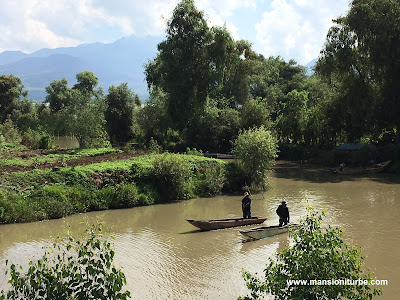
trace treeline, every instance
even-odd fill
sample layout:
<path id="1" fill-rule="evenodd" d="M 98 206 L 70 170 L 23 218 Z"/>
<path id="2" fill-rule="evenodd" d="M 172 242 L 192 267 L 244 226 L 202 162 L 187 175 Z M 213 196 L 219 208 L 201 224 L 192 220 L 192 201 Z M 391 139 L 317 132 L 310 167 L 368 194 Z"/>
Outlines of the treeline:
<path id="1" fill-rule="evenodd" d="M 21 136 L 23 143 L 46 148 L 49 134 L 74 134 L 82 147 L 103 146 L 108 143 L 121 144 L 131 141 L 146 146 L 150 143 L 170 151 L 182 152 L 188 147 L 211 152 L 229 152 L 240 131 L 263 126 L 273 132 L 283 151 L 294 147 L 306 149 L 328 147 L 347 142 L 398 142 L 400 136 L 399 89 L 400 64 L 397 58 L 400 29 L 393 25 L 400 16 L 400 6 L 388 0 L 373 1 L 367 0 L 353 1 L 347 16 L 338 18 L 335 25 L 330 29 L 314 75 L 308 76 L 304 67 L 291 60 L 287 62 L 279 57 L 266 57 L 253 51 L 250 43 L 243 40 L 235 41 L 225 27 L 209 27 L 203 12 L 196 8 L 193 0 L 182 0 L 176 7 L 167 23 L 166 39 L 158 45 L 158 55 L 144 66 L 150 94 L 149 100 L 143 106 L 138 96 L 125 84 L 110 87 L 108 93 L 97 87 L 98 80 L 92 72 L 77 73 L 77 82 L 71 89 L 65 79 L 55 80 L 46 88 L 47 94 L 45 104 L 36 104 L 28 100 L 20 79 L 14 76 L 0 76 L 0 114 L 2 139 L 16 139 Z M 376 14 L 387 15 L 382 24 Z"/>

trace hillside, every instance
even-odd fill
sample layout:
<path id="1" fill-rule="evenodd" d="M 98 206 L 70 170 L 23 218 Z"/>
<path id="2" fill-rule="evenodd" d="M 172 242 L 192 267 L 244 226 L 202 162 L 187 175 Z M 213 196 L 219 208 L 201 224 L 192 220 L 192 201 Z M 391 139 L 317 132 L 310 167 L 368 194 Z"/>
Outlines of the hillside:
<path id="1" fill-rule="evenodd" d="M 113 43 L 107 44 L 101 43 L 83 44 L 76 47 L 68 47 L 52 49 L 42 49 L 33 53 L 29 54 L 18 51 L 8 51 L 0 53 L 0 74 L 13 74 L 20 77 L 25 87 L 29 92 L 29 98 L 38 101 L 43 101 L 45 97 L 45 87 L 49 85 L 52 80 L 66 78 L 72 86 L 75 82 L 75 75 L 82 71 L 91 71 L 99 78 L 99 84 L 107 92 L 110 85 L 117 85 L 124 82 L 128 82 L 129 87 L 144 100 L 148 97 L 147 86 L 145 79 L 143 65 L 150 59 L 154 58 L 157 52 L 157 45 L 164 37 L 125 37 Z"/>

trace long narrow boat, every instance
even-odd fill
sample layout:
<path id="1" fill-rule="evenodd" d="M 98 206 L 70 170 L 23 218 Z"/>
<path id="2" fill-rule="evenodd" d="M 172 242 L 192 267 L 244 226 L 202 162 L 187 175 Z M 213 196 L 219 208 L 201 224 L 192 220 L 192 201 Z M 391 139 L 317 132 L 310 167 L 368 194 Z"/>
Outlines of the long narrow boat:
<path id="1" fill-rule="evenodd" d="M 289 228 L 294 228 L 299 226 L 299 224 L 289 224 L 281 227 L 277 226 L 267 226 L 259 227 L 244 231 L 240 231 L 241 234 L 248 238 L 253 239 L 260 239 L 265 238 L 271 236 L 282 234 L 288 232 Z"/>
<path id="2" fill-rule="evenodd" d="M 205 220 L 197 220 L 187 219 L 188 222 L 198 228 L 204 231 L 208 230 L 212 230 L 228 228 L 248 225 L 259 224 L 263 223 L 266 219 L 267 218 L 259 217 L 254 217 L 250 218 L 235 218 L 227 219 Z"/>
<path id="3" fill-rule="evenodd" d="M 332 169 L 333 172 L 338 174 L 351 175 L 356 175 L 373 174 L 380 173 L 384 171 L 387 168 L 391 161 L 390 160 L 375 165 L 370 167 L 348 167 Z"/>

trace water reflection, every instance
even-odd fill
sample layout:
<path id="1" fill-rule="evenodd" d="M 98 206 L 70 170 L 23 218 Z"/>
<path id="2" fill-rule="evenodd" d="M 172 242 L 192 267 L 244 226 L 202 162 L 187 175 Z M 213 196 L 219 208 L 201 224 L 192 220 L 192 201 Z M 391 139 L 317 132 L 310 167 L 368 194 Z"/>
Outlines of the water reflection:
<path id="1" fill-rule="evenodd" d="M 91 224 L 102 223 L 105 230 L 115 238 L 116 264 L 122 266 L 134 299 L 234 299 L 247 292 L 240 272 L 242 268 L 254 273 L 262 275 L 269 257 L 287 247 L 289 242 L 287 233 L 257 241 L 243 243 L 243 237 L 236 228 L 207 232 L 201 232 L 187 222 L 186 219 L 210 219 L 236 217 L 241 216 L 241 195 L 198 199 L 177 203 L 129 209 L 89 213 L 52 221 L 13 225 L 4 225 L 0 227 L 0 287 L 4 288 L 7 280 L 3 271 L 5 259 L 25 266 L 32 256 L 39 257 L 43 251 L 42 247 L 48 246 L 59 237 L 65 237 L 69 228 L 77 239 L 85 234 L 85 228 Z M 286 175 L 283 167 L 270 179 L 273 189 L 263 194 L 253 195 L 252 214 L 268 217 L 265 225 L 276 225 L 278 221 L 275 211 L 280 202 L 284 200 L 288 202 L 292 222 L 296 222 L 305 214 L 307 202 L 318 210 L 326 209 L 325 225 L 339 226 L 344 229 L 344 237 L 348 242 L 362 247 L 367 269 L 374 271 L 377 279 L 389 279 L 389 286 L 383 287 L 384 299 L 394 299 L 400 290 L 396 283 L 399 278 L 400 270 L 397 255 L 400 244 L 400 227 L 396 226 L 400 212 L 400 204 L 396 196 L 400 194 L 400 185 L 395 184 L 392 176 L 387 184 L 382 178 L 378 181 L 372 178 L 359 178 L 350 180 L 330 181 L 325 179 L 328 174 L 300 169 L 288 168 Z"/>

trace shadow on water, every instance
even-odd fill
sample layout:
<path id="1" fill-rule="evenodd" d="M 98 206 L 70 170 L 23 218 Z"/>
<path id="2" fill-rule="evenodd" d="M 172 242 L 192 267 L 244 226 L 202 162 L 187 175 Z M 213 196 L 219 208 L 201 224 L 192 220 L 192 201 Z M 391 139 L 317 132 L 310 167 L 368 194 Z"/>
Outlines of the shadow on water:
<path id="1" fill-rule="evenodd" d="M 192 234 L 197 233 L 206 232 L 208 231 L 203 231 L 199 229 L 195 230 L 194 230 L 183 232 L 178 233 L 181 234 Z"/>
<path id="2" fill-rule="evenodd" d="M 274 176 L 278 178 L 289 179 L 299 181 L 304 181 L 314 183 L 335 183 L 357 181 L 362 178 L 366 178 L 373 181 L 389 184 L 400 184 L 400 176 L 396 174 L 383 173 L 363 175 L 346 175 L 334 173 L 326 167 L 309 164 L 303 164 L 295 162 L 282 161 L 278 161 L 273 168 Z"/>

